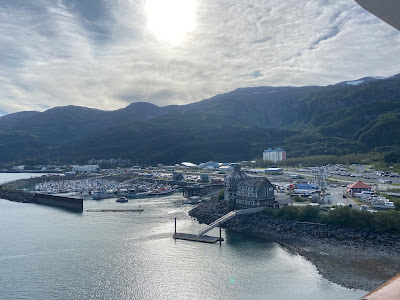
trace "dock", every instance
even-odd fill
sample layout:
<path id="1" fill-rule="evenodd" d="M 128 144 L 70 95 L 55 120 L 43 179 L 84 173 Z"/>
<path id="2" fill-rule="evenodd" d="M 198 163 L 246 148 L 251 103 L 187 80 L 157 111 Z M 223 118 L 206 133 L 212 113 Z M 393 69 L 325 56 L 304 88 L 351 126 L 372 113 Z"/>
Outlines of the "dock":
<path id="1" fill-rule="evenodd" d="M 237 210 L 229 212 L 225 215 L 218 219 L 213 222 L 204 229 L 199 231 L 197 235 L 193 234 L 183 233 L 177 233 L 177 220 L 175 217 L 175 232 L 173 235 L 173 239 L 179 239 L 199 242 L 210 243 L 215 243 L 219 241 L 220 245 L 224 239 L 222 238 L 221 227 L 222 224 L 236 216 L 245 214 L 249 214 L 258 213 L 264 210 L 264 207 L 256 207 L 258 208 L 253 208 Z M 208 232 L 218 226 L 219 228 L 219 237 L 215 237 L 204 235 Z"/>
<path id="2" fill-rule="evenodd" d="M 174 239 L 188 240 L 191 241 L 207 243 L 215 243 L 219 241 L 224 241 L 224 239 L 223 238 L 210 236 L 204 235 L 200 236 L 195 234 L 181 233 L 175 233 L 173 236 Z"/>
<path id="3" fill-rule="evenodd" d="M 219 241 L 221 246 L 222 241 L 225 241 L 222 237 L 221 226 L 219 229 L 219 237 L 215 237 L 204 235 L 200 235 L 185 233 L 178 233 L 177 230 L 177 220 L 175 217 L 175 230 L 173 236 L 174 239 L 186 240 L 191 241 L 207 243 L 211 243 L 209 244 L 215 243 Z"/>
<path id="4" fill-rule="evenodd" d="M 144 211 L 144 209 L 88 209 L 87 212 L 140 212 Z"/>

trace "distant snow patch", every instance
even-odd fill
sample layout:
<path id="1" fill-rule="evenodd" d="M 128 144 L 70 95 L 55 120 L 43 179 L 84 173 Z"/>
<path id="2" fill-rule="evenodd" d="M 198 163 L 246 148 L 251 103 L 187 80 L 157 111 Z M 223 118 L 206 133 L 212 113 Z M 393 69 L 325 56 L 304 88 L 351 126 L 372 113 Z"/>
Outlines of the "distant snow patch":
<path id="1" fill-rule="evenodd" d="M 365 81 L 363 80 L 355 80 L 357 81 L 353 81 L 345 82 L 349 85 L 357 85 Z"/>

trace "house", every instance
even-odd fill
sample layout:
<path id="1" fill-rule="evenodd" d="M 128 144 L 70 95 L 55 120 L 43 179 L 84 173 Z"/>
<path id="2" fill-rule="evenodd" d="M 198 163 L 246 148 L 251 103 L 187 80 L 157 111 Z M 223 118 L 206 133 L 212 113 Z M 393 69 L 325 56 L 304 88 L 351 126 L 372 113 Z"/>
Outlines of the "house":
<path id="1" fill-rule="evenodd" d="M 275 201 L 273 206 L 275 207 L 273 208 L 282 208 L 289 205 L 291 206 L 292 205 L 294 201 L 292 199 L 288 198 L 283 198 L 279 199 L 275 199 L 277 200 Z"/>
<path id="2" fill-rule="evenodd" d="M 199 181 L 202 182 L 209 182 L 209 178 L 208 174 L 200 174 L 200 178 Z"/>
<path id="3" fill-rule="evenodd" d="M 274 187 L 268 179 L 264 177 L 251 177 L 241 170 L 240 164 L 234 164 L 234 170 L 230 174 L 225 177 L 225 189 L 224 193 L 225 199 L 228 203 L 233 203 L 241 207 L 248 207 L 273 206 L 275 201 L 274 191 Z"/>
<path id="4" fill-rule="evenodd" d="M 364 182 L 358 181 L 357 182 L 352 184 L 348 186 L 348 191 L 353 197 L 355 194 L 356 193 L 360 193 L 364 191 L 371 191 L 372 187 L 363 183 Z"/>

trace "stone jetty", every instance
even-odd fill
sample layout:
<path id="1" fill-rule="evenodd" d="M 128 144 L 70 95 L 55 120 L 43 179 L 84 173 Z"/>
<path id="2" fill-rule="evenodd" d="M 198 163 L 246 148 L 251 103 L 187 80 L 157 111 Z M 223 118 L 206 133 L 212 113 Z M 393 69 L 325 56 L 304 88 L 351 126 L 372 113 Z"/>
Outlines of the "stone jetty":
<path id="1" fill-rule="evenodd" d="M 0 198 L 16 202 L 27 203 L 35 203 L 34 198 L 35 198 L 34 194 L 16 190 L 9 189 L 3 188 L 5 187 L 0 186 Z"/>

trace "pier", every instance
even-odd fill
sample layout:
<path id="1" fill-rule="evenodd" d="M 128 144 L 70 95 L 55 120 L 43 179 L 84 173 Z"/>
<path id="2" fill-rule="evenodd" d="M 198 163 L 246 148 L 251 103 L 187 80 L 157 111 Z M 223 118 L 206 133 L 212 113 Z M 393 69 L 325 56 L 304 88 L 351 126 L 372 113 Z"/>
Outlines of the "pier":
<path id="1" fill-rule="evenodd" d="M 182 233 L 174 233 L 173 238 L 176 239 L 186 240 L 199 242 L 208 243 L 215 243 L 219 241 L 221 241 L 221 243 L 224 239 L 220 237 L 206 236 L 207 235 L 199 236 L 194 234 Z"/>
<path id="2" fill-rule="evenodd" d="M 221 226 L 222 224 L 236 216 L 245 214 L 249 214 L 258 213 L 264 210 L 264 207 L 260 207 L 258 208 L 253 208 L 238 210 L 232 211 L 226 214 L 220 218 L 216 220 L 210 224 L 204 229 L 200 231 L 199 230 L 198 236 L 202 236 L 209 231 L 218 226 Z"/>
<path id="3" fill-rule="evenodd" d="M 173 235 L 173 237 L 176 241 L 176 239 L 192 241 L 198 242 L 209 243 L 215 243 L 219 241 L 221 245 L 221 243 L 225 240 L 222 238 L 222 230 L 220 226 L 219 233 L 219 237 L 216 237 L 204 235 L 198 235 L 186 233 L 178 233 L 177 230 L 177 220 L 175 217 L 175 231 Z"/>
<path id="4" fill-rule="evenodd" d="M 221 191 L 221 185 L 189 185 L 183 187 L 183 195 L 184 197 L 201 196 L 199 197 L 204 196 L 210 193 L 219 191 L 220 189 Z"/>
<path id="5" fill-rule="evenodd" d="M 139 208 L 137 209 L 91 209 L 85 210 L 88 212 L 141 212 L 145 210 L 140 208 Z"/>
<path id="6" fill-rule="evenodd" d="M 181 233 L 177 233 L 176 226 L 176 217 L 175 220 L 175 232 L 173 236 L 174 239 L 178 239 L 209 243 L 214 243 L 218 241 L 222 242 L 223 240 L 221 230 L 221 225 L 234 217 L 239 215 L 250 214 L 258 213 L 264 210 L 264 207 L 259 207 L 255 208 L 252 208 L 232 211 L 228 213 L 216 220 L 210 224 L 205 228 L 199 231 L 197 235 L 195 234 Z M 215 228 L 215 227 L 219 227 L 219 237 L 215 237 L 204 235 L 206 233 Z"/>

